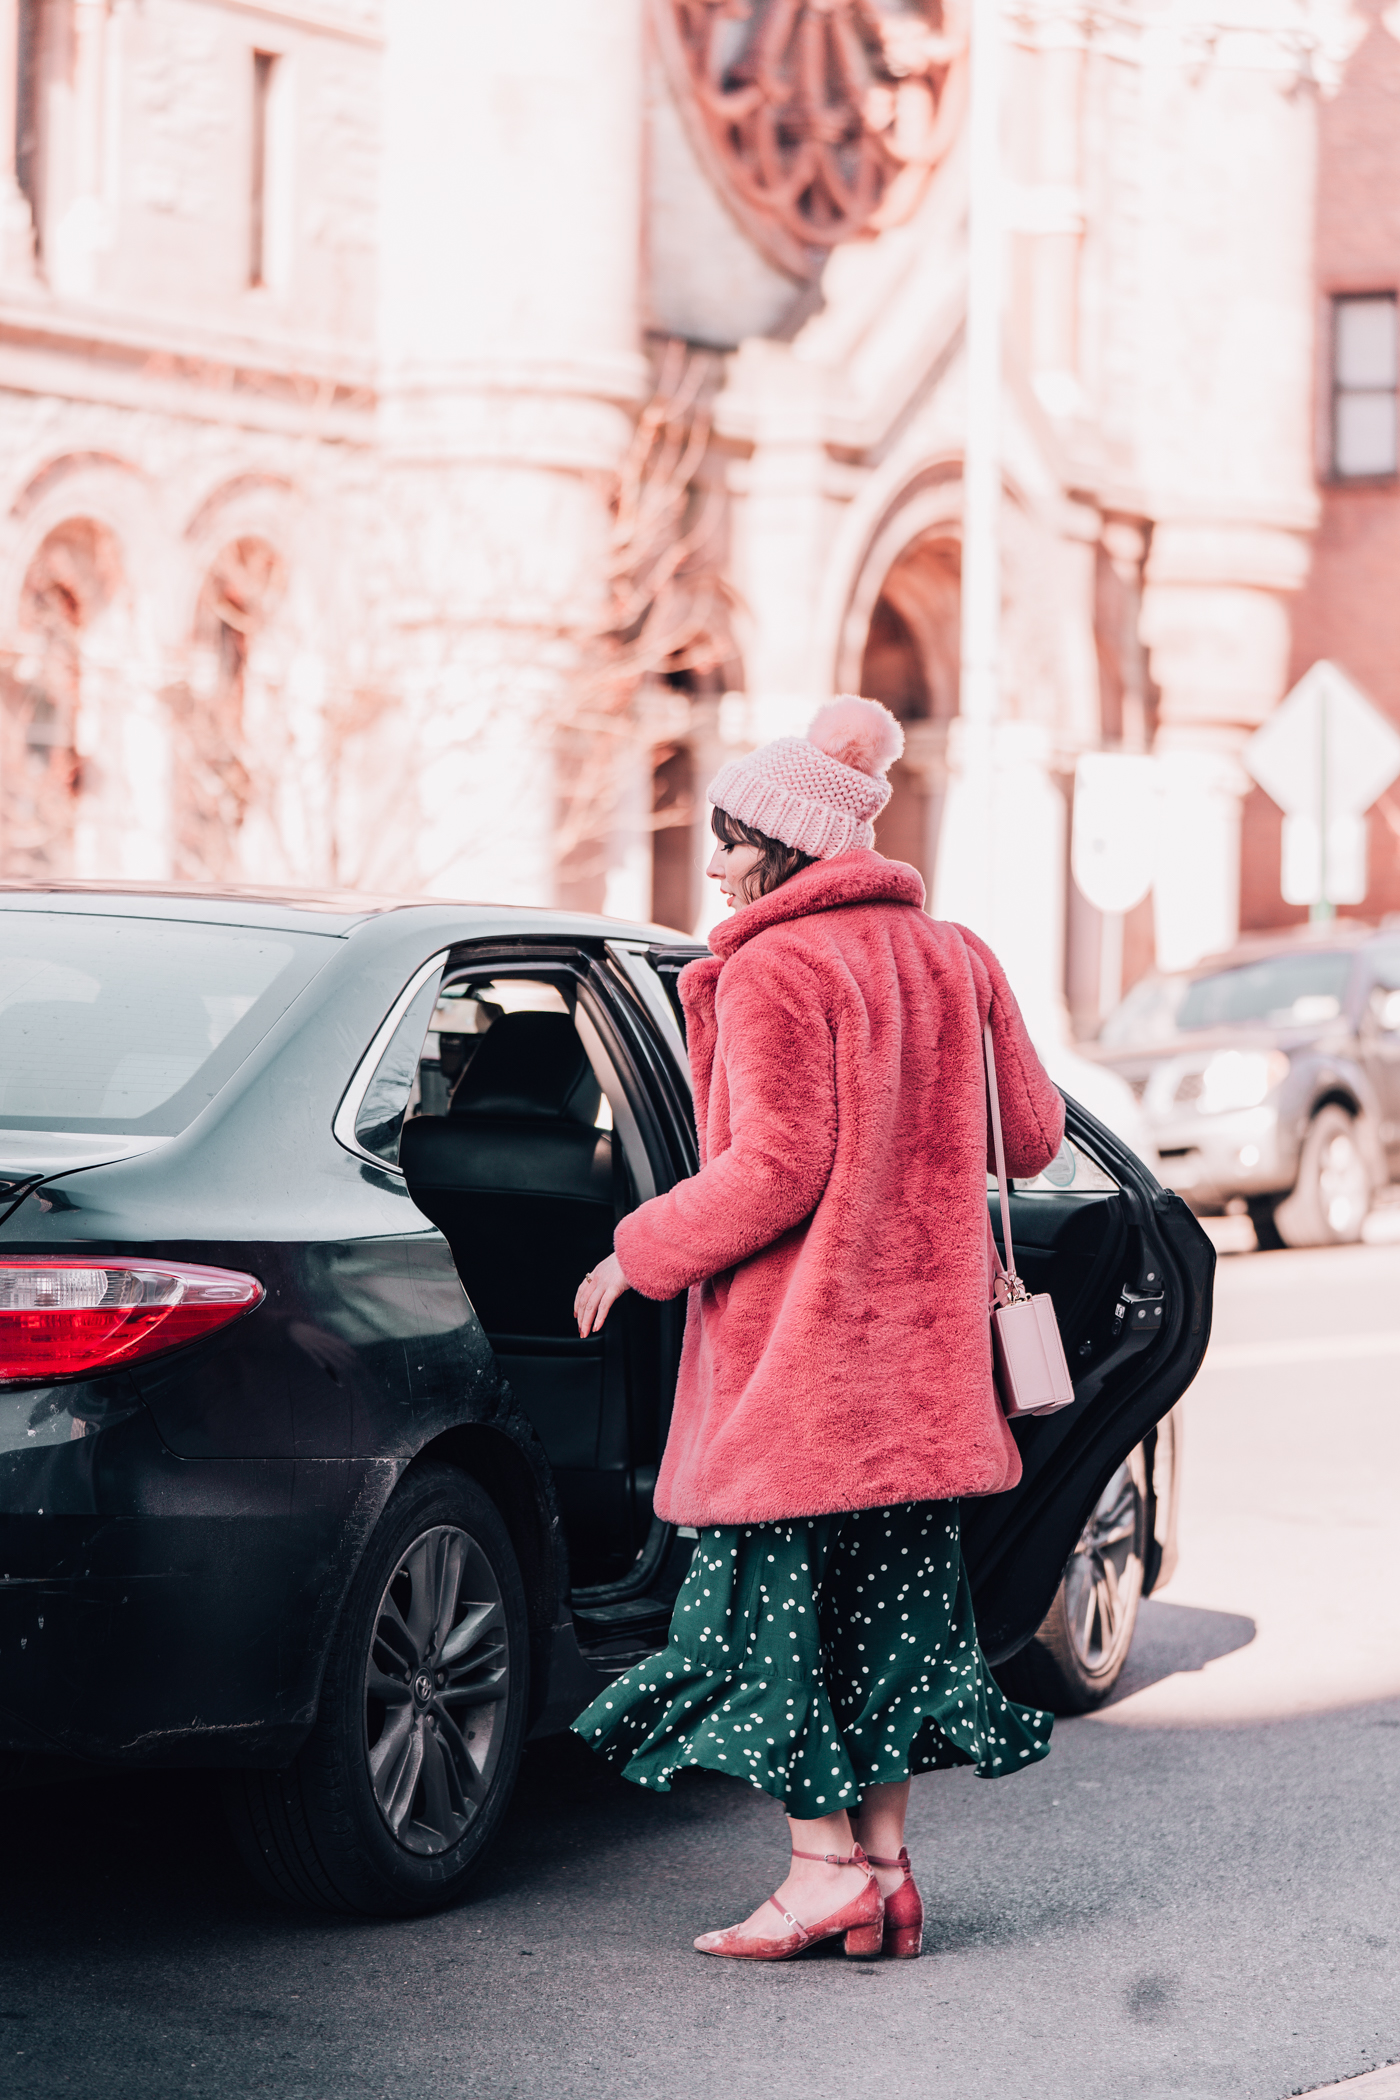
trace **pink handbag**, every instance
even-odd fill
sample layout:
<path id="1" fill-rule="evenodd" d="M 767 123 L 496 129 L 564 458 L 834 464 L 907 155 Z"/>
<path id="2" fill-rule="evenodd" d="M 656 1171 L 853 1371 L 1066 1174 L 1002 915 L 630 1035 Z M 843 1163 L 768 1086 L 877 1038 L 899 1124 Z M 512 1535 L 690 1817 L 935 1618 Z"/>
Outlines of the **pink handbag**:
<path id="1" fill-rule="evenodd" d="M 1051 1414 L 1073 1403 L 1075 1395 L 1051 1299 L 1047 1294 L 1030 1294 L 1016 1272 L 1011 1232 L 1010 1207 L 991 1024 L 984 1031 L 989 1107 L 1006 1255 L 1004 1266 L 988 1219 L 988 1230 L 995 1266 L 991 1323 L 996 1378 L 1004 1413 L 1010 1419 Z"/>

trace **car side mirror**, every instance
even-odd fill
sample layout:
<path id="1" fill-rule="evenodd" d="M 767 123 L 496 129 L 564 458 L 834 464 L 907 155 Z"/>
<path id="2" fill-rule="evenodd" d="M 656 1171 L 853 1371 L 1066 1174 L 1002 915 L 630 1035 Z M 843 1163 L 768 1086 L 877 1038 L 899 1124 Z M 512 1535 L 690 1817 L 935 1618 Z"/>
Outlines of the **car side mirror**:
<path id="1" fill-rule="evenodd" d="M 1379 1028 L 1386 1032 L 1400 1031 L 1400 989 L 1388 989 L 1377 986 L 1372 995 L 1372 1009 Z"/>

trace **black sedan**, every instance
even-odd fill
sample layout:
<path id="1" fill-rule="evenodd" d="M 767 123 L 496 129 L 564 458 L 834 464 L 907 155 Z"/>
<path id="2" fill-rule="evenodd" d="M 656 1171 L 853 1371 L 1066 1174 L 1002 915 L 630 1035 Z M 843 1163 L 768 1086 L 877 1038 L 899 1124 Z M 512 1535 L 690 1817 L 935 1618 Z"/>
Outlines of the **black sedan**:
<path id="1" fill-rule="evenodd" d="M 0 1743 L 11 1776 L 89 1764 L 217 1769 L 245 1857 L 266 1887 L 305 1905 L 408 1914 L 455 1898 L 501 1821 L 526 1736 L 561 1729 L 610 1676 L 661 1643 L 692 1544 L 650 1506 L 678 1362 L 684 1306 L 624 1298 L 600 1337 L 579 1341 L 570 1314 L 575 1287 L 628 1209 L 696 1168 L 695 1144 L 675 977 L 694 949 L 650 928 L 527 909 L 60 886 L 0 892 Z M 1195 1374 L 1209 1334 L 1212 1249 L 1184 1205 L 1072 1102 L 1067 1145 L 1048 1173 L 1013 1194 L 1015 1241 L 1030 1283 L 1053 1294 L 1078 1388 L 1073 1408 L 1015 1425 L 1026 1468 L 1016 1491 L 966 1506 L 964 1536 L 983 1642 L 992 1660 L 1081 1706 L 1104 1692 L 1121 1666 L 1133 1610 L 1170 1555 L 1169 1410 Z"/>

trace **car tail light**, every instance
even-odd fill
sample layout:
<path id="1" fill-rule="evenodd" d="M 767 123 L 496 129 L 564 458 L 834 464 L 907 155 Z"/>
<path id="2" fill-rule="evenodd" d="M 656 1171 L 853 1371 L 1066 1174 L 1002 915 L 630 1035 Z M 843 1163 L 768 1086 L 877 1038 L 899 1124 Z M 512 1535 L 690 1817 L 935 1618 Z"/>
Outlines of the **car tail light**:
<path id="1" fill-rule="evenodd" d="M 101 1256 L 0 1259 L 0 1382 L 68 1379 L 128 1364 L 215 1331 L 262 1301 L 264 1288 L 253 1276 L 206 1266 Z"/>

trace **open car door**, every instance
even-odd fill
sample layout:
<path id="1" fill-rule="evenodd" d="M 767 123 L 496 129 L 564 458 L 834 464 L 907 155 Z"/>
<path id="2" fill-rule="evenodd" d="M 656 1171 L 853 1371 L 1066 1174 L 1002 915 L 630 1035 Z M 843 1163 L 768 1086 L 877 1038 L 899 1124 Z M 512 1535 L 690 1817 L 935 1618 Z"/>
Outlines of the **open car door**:
<path id="1" fill-rule="evenodd" d="M 1017 1261 L 1029 1289 L 1051 1294 L 1076 1392 L 1074 1404 L 1053 1416 L 1019 1420 L 1010 1425 L 1023 1459 L 1023 1480 L 1006 1494 L 963 1501 L 962 1533 L 982 1646 L 993 1666 L 1016 1654 L 1043 1625 L 1071 1560 L 1110 1488 L 1122 1481 L 1117 1527 L 1138 1526 L 1142 1587 L 1149 1591 L 1161 1572 L 1167 1513 L 1153 1506 L 1167 1486 L 1154 1464 L 1160 1426 L 1196 1375 L 1209 1340 L 1215 1248 L 1178 1195 L 1163 1189 L 1135 1154 L 1069 1096 L 1065 1146 L 1044 1175 L 1012 1184 L 1010 1200 Z M 1111 1587 L 1115 1557 L 1105 1553 L 1099 1562 Z M 999 1201 L 993 1192 L 988 1203 L 1000 1238 Z M 1015 1668 L 1002 1672 L 1008 1690 L 1019 1690 Z"/>

